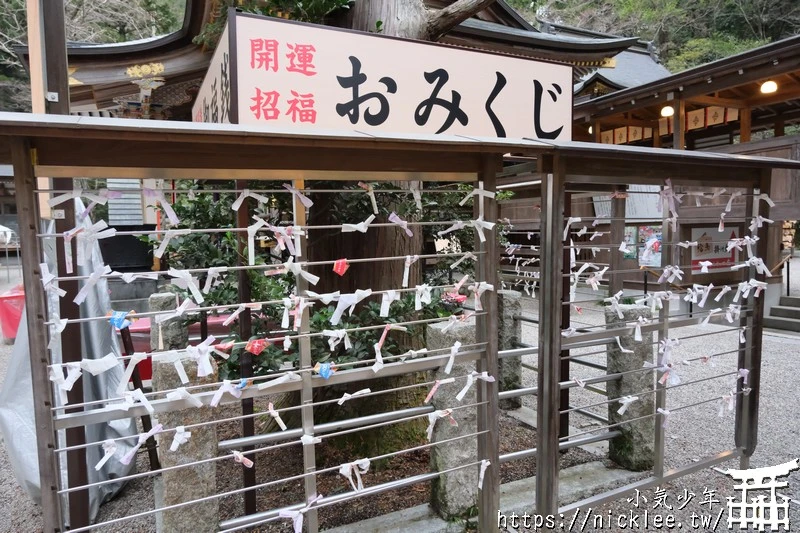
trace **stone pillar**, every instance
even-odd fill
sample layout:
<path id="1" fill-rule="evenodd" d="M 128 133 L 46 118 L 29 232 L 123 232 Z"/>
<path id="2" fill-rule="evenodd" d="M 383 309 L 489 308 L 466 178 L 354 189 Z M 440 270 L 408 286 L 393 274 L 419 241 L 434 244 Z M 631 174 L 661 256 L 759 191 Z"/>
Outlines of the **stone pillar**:
<path id="1" fill-rule="evenodd" d="M 521 322 L 513 317 L 521 315 L 521 292 L 510 290 L 498 290 L 498 330 L 499 340 L 498 349 L 503 350 L 517 348 L 517 343 L 521 342 Z M 522 356 L 510 358 L 499 359 L 499 391 L 515 390 L 522 387 Z M 500 409 L 519 409 L 522 405 L 521 397 L 500 400 L 499 405 Z"/>
<path id="2" fill-rule="evenodd" d="M 458 470 L 440 475 L 431 482 L 431 505 L 441 517 L 447 520 L 465 518 L 470 510 L 478 504 L 478 467 Z M 430 449 L 432 471 L 441 471 L 477 461 L 477 438 L 466 438 L 458 441 L 435 446 Z M 472 318 L 463 323 L 459 322 L 449 328 L 447 332 L 441 332 L 447 323 L 440 323 L 428 326 L 426 334 L 428 350 L 450 349 L 457 340 L 464 345 L 475 344 L 475 320 Z M 477 430 L 477 412 L 476 407 L 454 411 L 453 415 L 458 423 L 457 427 L 452 426 L 444 419 L 439 420 L 434 427 L 431 443 L 463 435 L 474 434 Z M 460 403 L 455 397 L 466 383 L 466 379 L 457 379 L 455 383 L 441 385 L 430 403 L 437 410 L 476 403 L 478 382 L 473 385 Z M 450 377 L 460 378 L 475 370 L 475 362 L 459 363 L 457 359 L 449 375 L 444 374 L 444 365 L 434 372 L 434 379 L 444 379 Z"/>
<path id="3" fill-rule="evenodd" d="M 634 471 L 642 471 L 652 468 L 654 459 L 653 454 L 655 419 L 651 417 L 624 424 L 611 429 L 621 431 L 621 435 L 611 440 L 609 447 L 609 458 L 624 468 Z M 654 393 L 640 394 L 644 391 L 652 390 L 656 384 L 653 372 L 634 372 L 626 375 L 617 380 L 607 382 L 607 397 L 611 399 L 635 395 L 639 399 L 630 404 L 623 415 L 618 414 L 621 404 L 617 401 L 608 404 L 609 424 L 615 424 L 653 413 L 655 408 L 655 397 Z M 654 332 L 642 333 L 642 342 L 636 342 L 633 335 L 621 336 L 620 341 L 623 347 L 634 353 L 623 353 L 615 341 L 608 344 L 607 355 L 607 370 L 609 374 L 619 373 L 642 368 L 645 362 L 653 362 L 654 344 Z M 635 323 L 639 317 L 651 318 L 652 314 L 649 307 L 636 305 L 620 305 L 626 323 Z M 620 320 L 616 312 L 607 306 L 605 313 L 606 325 L 618 324 Z"/>
<path id="4" fill-rule="evenodd" d="M 216 494 L 216 462 L 208 463 L 166 472 L 154 480 L 156 507 L 168 506 Z M 159 459 L 163 468 L 189 463 L 216 456 L 218 445 L 215 425 L 188 429 L 192 436 L 173 453 L 170 449 L 175 431 L 170 431 L 157 435 Z M 157 514 L 157 532 L 191 533 L 197 531 L 217 531 L 219 523 L 218 498 L 195 505 L 189 505 Z M 152 383 L 154 392 L 218 381 L 216 371 L 211 375 L 201 379 L 197 379 L 197 362 L 185 358 L 182 363 L 190 380 L 189 384 L 182 384 L 173 363 L 154 362 Z M 152 319 L 151 336 L 151 348 L 155 351 L 186 348 L 188 341 L 188 328 L 184 326 L 183 319 L 177 318 L 162 323 L 159 339 L 159 326 Z M 214 418 L 210 407 L 191 408 L 158 414 L 158 422 L 168 429 L 205 422 Z M 174 309 L 178 306 L 174 293 L 157 293 L 149 298 L 150 311 L 160 311 Z"/>

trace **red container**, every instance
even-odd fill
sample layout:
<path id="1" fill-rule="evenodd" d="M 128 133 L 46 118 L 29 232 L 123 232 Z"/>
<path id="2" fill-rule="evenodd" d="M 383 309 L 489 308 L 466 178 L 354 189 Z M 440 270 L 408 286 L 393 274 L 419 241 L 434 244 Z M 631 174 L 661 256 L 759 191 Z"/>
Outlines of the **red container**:
<path id="1" fill-rule="evenodd" d="M 3 337 L 7 339 L 14 339 L 16 338 L 19 325 L 24 307 L 24 285 L 20 285 L 1 295 L 0 296 L 0 325 Z"/>

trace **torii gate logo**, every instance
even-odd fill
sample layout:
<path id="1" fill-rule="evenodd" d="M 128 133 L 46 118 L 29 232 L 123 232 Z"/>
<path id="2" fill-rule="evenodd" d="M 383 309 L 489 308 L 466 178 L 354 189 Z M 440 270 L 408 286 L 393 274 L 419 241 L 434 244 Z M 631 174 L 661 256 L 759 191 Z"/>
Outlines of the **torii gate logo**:
<path id="1" fill-rule="evenodd" d="M 764 531 L 766 525 L 774 532 L 782 525 L 787 532 L 789 528 L 789 520 L 788 516 L 789 500 L 786 496 L 781 496 L 783 502 L 778 502 L 777 489 L 787 487 L 789 482 L 778 482 L 777 478 L 788 476 L 791 471 L 800 469 L 800 460 L 795 460 L 776 466 L 744 470 L 736 470 L 728 469 L 725 474 L 742 483 L 733 487 L 741 492 L 741 500 L 736 502 L 733 496 L 728 497 L 728 528 L 733 529 L 734 525 L 738 525 L 740 529 L 745 529 L 751 526 L 759 531 Z M 770 498 L 767 502 L 765 495 L 752 496 L 751 492 L 764 491 L 768 490 Z M 733 514 L 738 510 L 738 515 Z"/>

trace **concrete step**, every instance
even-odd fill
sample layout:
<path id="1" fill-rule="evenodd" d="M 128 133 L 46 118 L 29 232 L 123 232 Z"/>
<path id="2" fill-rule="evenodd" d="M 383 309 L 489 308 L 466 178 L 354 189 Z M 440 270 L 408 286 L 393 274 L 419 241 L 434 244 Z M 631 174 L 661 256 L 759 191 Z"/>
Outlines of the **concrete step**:
<path id="1" fill-rule="evenodd" d="M 148 298 L 137 298 L 135 299 L 127 299 L 113 300 L 111 301 L 112 309 L 119 311 L 128 311 L 133 310 L 139 313 L 149 312 L 149 302 Z"/>
<path id="2" fill-rule="evenodd" d="M 775 305 L 777 306 L 772 306 L 769 310 L 769 316 L 774 317 L 779 317 L 795 319 L 800 319 L 800 307 L 792 307 L 780 305 Z"/>
<path id="3" fill-rule="evenodd" d="M 800 319 L 798 319 L 779 317 L 768 316 L 763 318 L 763 323 L 764 327 L 784 330 L 791 331 L 800 332 Z"/>
<path id="4" fill-rule="evenodd" d="M 800 297 L 781 296 L 780 301 L 780 306 L 796 307 L 800 308 Z"/>

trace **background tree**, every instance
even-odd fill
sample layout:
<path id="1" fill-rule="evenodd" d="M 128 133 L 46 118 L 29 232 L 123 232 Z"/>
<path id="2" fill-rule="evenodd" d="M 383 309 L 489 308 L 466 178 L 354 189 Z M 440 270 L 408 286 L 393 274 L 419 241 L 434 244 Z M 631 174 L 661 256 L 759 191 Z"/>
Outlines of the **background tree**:
<path id="1" fill-rule="evenodd" d="M 585 0 L 576 2 L 571 0 L 506 0 L 530 20 L 541 19 L 616 35 L 639 37 L 654 42 L 666 67 L 675 72 L 728 56 L 794 35 L 800 31 L 800 2 L 792 0 Z"/>
<path id="2" fill-rule="evenodd" d="M 94 43 L 123 42 L 167 34 L 178 30 L 182 24 L 186 0 L 65 0 L 66 33 L 68 41 Z M 27 45 L 26 0 L 1 0 L 0 5 L 0 111 L 30 111 L 30 93 L 28 75 L 13 48 Z"/>

